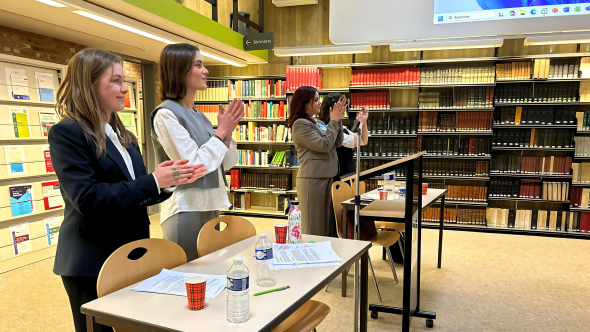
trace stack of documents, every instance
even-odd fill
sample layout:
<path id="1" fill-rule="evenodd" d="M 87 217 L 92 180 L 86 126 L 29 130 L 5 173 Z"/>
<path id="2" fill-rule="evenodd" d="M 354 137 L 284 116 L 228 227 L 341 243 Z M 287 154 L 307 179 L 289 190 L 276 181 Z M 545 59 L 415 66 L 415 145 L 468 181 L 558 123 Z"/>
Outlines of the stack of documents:
<path id="1" fill-rule="evenodd" d="M 183 296 L 187 296 L 185 283 L 184 280 L 193 276 L 202 276 L 207 278 L 205 298 L 208 299 L 213 299 L 221 293 L 226 287 L 227 283 L 227 279 L 226 275 L 209 275 L 197 273 L 187 273 L 172 271 L 164 268 L 159 274 L 144 281 L 131 290 L 135 291 L 148 292 Z"/>
<path id="2" fill-rule="evenodd" d="M 342 260 L 335 252 L 331 246 L 331 242 L 327 241 L 326 242 L 293 244 L 273 244 L 273 252 L 275 268 L 277 270 L 312 267 L 318 267 L 336 265 L 341 264 Z"/>

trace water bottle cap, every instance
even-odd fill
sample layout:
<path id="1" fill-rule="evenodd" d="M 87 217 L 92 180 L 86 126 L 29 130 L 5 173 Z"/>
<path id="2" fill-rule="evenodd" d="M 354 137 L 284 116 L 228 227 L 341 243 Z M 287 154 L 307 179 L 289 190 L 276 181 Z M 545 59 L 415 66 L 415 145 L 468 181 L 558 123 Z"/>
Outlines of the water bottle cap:
<path id="1" fill-rule="evenodd" d="M 235 257 L 234 259 L 234 263 L 243 263 L 243 258 L 239 257 Z"/>
<path id="2" fill-rule="evenodd" d="M 291 201 L 291 204 L 293 205 L 297 205 L 300 203 L 297 201 Z"/>
<path id="3" fill-rule="evenodd" d="M 268 236 L 264 233 L 260 233 L 259 236 L 259 238 L 265 238 Z"/>

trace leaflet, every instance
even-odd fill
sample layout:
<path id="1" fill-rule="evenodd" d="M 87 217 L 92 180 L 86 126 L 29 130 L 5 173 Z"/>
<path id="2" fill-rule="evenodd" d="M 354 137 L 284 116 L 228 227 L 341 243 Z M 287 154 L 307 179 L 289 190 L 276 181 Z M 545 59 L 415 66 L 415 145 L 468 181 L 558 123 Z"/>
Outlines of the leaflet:
<path id="1" fill-rule="evenodd" d="M 52 216 L 43 219 L 46 235 L 47 241 L 47 245 L 53 245 L 58 243 L 58 238 L 61 224 L 61 220 L 60 216 Z"/>
<path id="2" fill-rule="evenodd" d="M 27 166 L 25 161 L 25 157 L 24 146 L 20 145 L 4 145 L 5 158 L 7 165 L 7 177 L 22 175 L 28 175 Z"/>
<path id="3" fill-rule="evenodd" d="M 324 242 L 293 244 L 273 244 L 274 266 L 285 265 L 317 264 L 328 263 L 340 263 L 342 260 L 334 251 L 329 241 Z"/>
<path id="4" fill-rule="evenodd" d="M 17 69 L 11 68 L 6 67 L 5 70 L 8 93 L 9 98 L 14 99 L 26 100 L 30 100 L 27 78 L 25 70 L 21 69 Z"/>
<path id="5" fill-rule="evenodd" d="M 54 209 L 63 207 L 63 200 L 61 195 L 59 181 L 50 182 L 42 183 L 42 190 L 45 209 L 46 210 Z"/>
<path id="6" fill-rule="evenodd" d="M 12 214 L 13 217 L 34 213 L 36 211 L 34 198 L 33 187 L 32 183 L 27 185 L 24 185 L 9 187 L 10 198 Z"/>
<path id="7" fill-rule="evenodd" d="M 154 293 L 174 295 L 183 296 L 187 297 L 184 279 L 194 276 L 202 276 L 207 278 L 205 298 L 208 299 L 213 299 L 221 293 L 227 286 L 227 275 L 209 275 L 197 273 L 187 273 L 172 271 L 167 269 L 163 269 L 159 274 L 144 281 L 132 289 L 134 291 L 149 292 Z"/>
<path id="8" fill-rule="evenodd" d="M 47 74 L 43 73 L 35 72 L 35 76 L 36 76 L 39 95 L 39 100 L 46 102 L 55 102 L 54 88 L 53 75 L 51 74 Z"/>
<path id="9" fill-rule="evenodd" d="M 29 223 L 24 223 L 16 225 L 9 227 L 9 232 L 11 236 L 11 240 L 13 248 L 14 255 L 18 255 L 32 250 L 32 242 L 30 238 L 30 234 Z"/>
<path id="10" fill-rule="evenodd" d="M 59 122 L 59 117 L 54 110 L 50 109 L 42 109 L 39 113 L 39 117 L 40 121 L 41 133 L 42 136 L 47 137 L 49 131 L 51 127 Z"/>

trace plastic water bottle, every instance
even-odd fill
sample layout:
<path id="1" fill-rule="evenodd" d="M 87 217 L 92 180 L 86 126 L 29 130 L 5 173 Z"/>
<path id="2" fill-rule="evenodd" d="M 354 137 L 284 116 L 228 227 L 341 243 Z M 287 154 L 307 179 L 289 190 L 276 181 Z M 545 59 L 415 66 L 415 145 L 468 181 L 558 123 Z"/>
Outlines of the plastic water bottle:
<path id="1" fill-rule="evenodd" d="M 234 323 L 239 323 L 247 321 L 249 317 L 249 271 L 243 263 L 243 259 L 240 257 L 235 257 L 233 265 L 227 273 L 227 321 Z"/>
<path id="2" fill-rule="evenodd" d="M 268 239 L 266 233 L 261 233 L 255 245 L 255 252 L 257 267 L 256 265 L 257 279 L 257 285 L 263 287 L 268 287 L 276 285 L 274 266 L 274 262 L 272 244 Z"/>
<path id="3" fill-rule="evenodd" d="M 395 173 L 386 173 L 385 175 L 384 173 L 383 190 L 384 190 L 388 192 L 388 200 L 392 200 L 394 199 L 395 189 Z"/>
<path id="4" fill-rule="evenodd" d="M 299 244 L 301 241 L 301 212 L 299 209 L 297 200 L 291 202 L 292 205 L 289 211 L 288 220 L 288 244 Z"/>

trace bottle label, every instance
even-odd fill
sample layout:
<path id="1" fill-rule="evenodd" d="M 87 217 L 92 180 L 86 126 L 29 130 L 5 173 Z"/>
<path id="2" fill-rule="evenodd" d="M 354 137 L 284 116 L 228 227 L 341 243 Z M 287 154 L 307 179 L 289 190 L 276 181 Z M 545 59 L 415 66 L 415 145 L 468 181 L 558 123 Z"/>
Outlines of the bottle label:
<path id="1" fill-rule="evenodd" d="M 255 252 L 256 260 L 264 260 L 273 259 L 273 252 L 272 248 L 268 249 L 256 249 Z"/>
<path id="2" fill-rule="evenodd" d="M 240 279 L 235 279 L 227 277 L 227 289 L 231 291 L 241 291 L 248 290 L 249 288 L 249 277 L 242 278 Z"/>

